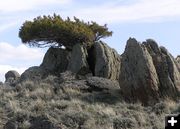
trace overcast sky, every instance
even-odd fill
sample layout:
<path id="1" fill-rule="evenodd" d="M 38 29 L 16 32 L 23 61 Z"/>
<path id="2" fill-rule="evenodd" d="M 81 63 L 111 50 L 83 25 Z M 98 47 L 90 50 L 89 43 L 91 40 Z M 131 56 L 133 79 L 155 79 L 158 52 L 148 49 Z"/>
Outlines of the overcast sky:
<path id="1" fill-rule="evenodd" d="M 100 24 L 108 24 L 109 29 L 113 31 L 113 36 L 104 40 L 109 45 L 117 50 L 119 54 L 122 54 L 124 50 L 126 42 L 129 37 L 135 37 L 139 41 L 143 41 L 149 38 L 155 39 L 160 45 L 166 47 L 169 51 L 175 58 L 180 52 L 180 39 L 179 41 L 180 33 L 180 0 L 88 0 L 22 0 L 0 0 L 0 81 L 4 81 L 4 74 L 9 70 L 17 70 L 20 74 L 26 69 L 31 66 L 35 66 L 39 65 L 42 61 L 46 49 L 34 48 L 30 48 L 22 44 L 20 39 L 18 37 L 18 32 L 20 27 L 25 20 L 31 20 L 35 17 L 42 15 L 46 15 L 55 13 L 60 14 L 64 19 L 68 16 L 72 17 L 75 16 L 86 21 L 96 21 Z"/>

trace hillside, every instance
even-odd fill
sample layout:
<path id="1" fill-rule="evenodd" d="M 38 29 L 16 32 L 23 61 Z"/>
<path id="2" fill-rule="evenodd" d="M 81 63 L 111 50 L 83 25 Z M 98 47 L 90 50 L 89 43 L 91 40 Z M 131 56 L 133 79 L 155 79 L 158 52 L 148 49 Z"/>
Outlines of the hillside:
<path id="1" fill-rule="evenodd" d="M 149 39 L 142 43 L 138 42 L 135 38 L 130 38 L 127 43 L 124 53 L 120 56 L 115 49 L 110 48 L 107 44 L 99 41 L 95 43 L 88 49 L 81 44 L 74 45 L 71 51 L 64 49 L 51 47 L 45 55 L 42 64 L 39 66 L 35 66 L 28 69 L 20 75 L 15 71 L 10 71 L 5 74 L 6 80 L 0 87 L 0 128 L 9 129 L 98 129 L 164 129 L 164 123 L 165 115 L 180 112 L 180 103 L 179 99 L 180 95 L 180 69 L 179 56 L 175 59 L 168 51 L 165 47 L 159 47 L 155 40 Z"/>

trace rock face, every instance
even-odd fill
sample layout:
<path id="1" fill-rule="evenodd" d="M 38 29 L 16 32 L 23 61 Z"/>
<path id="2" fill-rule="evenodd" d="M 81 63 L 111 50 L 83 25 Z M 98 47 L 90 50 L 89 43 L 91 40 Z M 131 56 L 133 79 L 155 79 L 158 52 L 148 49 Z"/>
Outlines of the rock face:
<path id="1" fill-rule="evenodd" d="M 11 83 L 9 84 L 14 83 L 18 78 L 19 80 L 20 75 L 17 71 L 11 70 L 9 71 L 5 74 L 5 82 L 7 83 Z"/>
<path id="2" fill-rule="evenodd" d="M 178 55 L 176 59 L 177 63 L 179 63 L 180 65 L 180 55 Z"/>
<path id="3" fill-rule="evenodd" d="M 118 81 L 121 88 L 122 93 L 125 99 L 132 102 L 139 101 L 145 104 L 160 100 L 162 98 L 177 98 L 180 94 L 180 70 L 179 64 L 180 60 L 179 57 L 175 60 L 169 52 L 163 47 L 159 47 L 155 41 L 149 38 L 146 42 L 140 43 L 134 38 L 130 38 L 127 42 L 124 54 L 120 55 L 113 49 L 106 44 L 101 42 L 97 42 L 89 49 L 80 44 L 76 44 L 73 48 L 71 52 L 60 48 L 49 48 L 43 60 L 42 64 L 38 67 L 32 67 L 25 71 L 21 76 L 21 80 L 40 80 L 47 77 L 49 74 L 58 75 L 61 83 L 65 81 L 71 81 L 72 78 L 76 83 L 77 79 L 81 80 L 86 79 L 93 75 L 98 78 L 91 78 L 92 81 L 85 81 L 89 84 L 88 86 L 92 88 L 93 87 L 97 89 L 98 85 L 94 86 L 90 84 L 94 83 L 97 84 L 103 81 L 97 77 L 105 78 L 114 81 Z M 111 83 L 101 83 L 101 85 L 111 85 Z M 105 79 L 104 82 L 108 82 Z"/>
<path id="4" fill-rule="evenodd" d="M 68 51 L 64 49 L 58 48 L 49 48 L 44 57 L 42 64 L 38 67 L 34 67 L 30 68 L 23 73 L 21 78 L 25 79 L 25 81 L 28 77 L 29 79 L 38 78 L 40 79 L 48 74 L 58 75 L 63 72 L 68 71 L 70 71 L 79 75 L 87 76 L 91 76 L 92 74 L 95 76 L 102 77 L 113 80 L 118 80 L 119 76 L 120 68 L 120 56 L 114 49 L 110 48 L 107 44 L 100 42 L 97 43 L 96 42 L 92 48 L 93 49 L 88 50 L 82 45 L 81 44 L 77 44 L 73 47 L 72 51 Z"/>
<path id="5" fill-rule="evenodd" d="M 180 55 L 178 55 L 176 59 L 178 70 L 179 68 L 179 73 L 180 71 Z"/>
<path id="6" fill-rule="evenodd" d="M 130 101 L 140 101 L 146 104 L 151 102 L 151 100 L 157 100 L 160 98 L 165 98 L 170 97 L 175 98 L 179 96 L 180 90 L 179 91 L 180 85 L 180 74 L 176 67 L 175 62 L 172 56 L 168 53 L 166 49 L 162 47 L 160 49 L 158 46 L 156 42 L 152 40 L 148 40 L 142 44 L 138 43 L 135 38 L 130 38 L 127 42 L 126 48 L 124 53 L 122 55 L 121 65 L 121 69 L 119 78 L 119 82 L 122 89 L 123 94 L 126 99 Z"/>
<path id="7" fill-rule="evenodd" d="M 80 44 L 76 44 L 73 48 L 72 50 L 70 62 L 69 62 L 67 70 L 68 70 L 74 73 L 78 73 L 84 75 L 90 72 L 89 67 L 87 60 L 88 55 L 87 51 L 88 50 L 81 45 Z"/>
<path id="8" fill-rule="evenodd" d="M 70 57 L 70 53 L 66 50 L 60 48 L 56 48 L 50 47 L 52 48 L 49 48 L 44 57 L 42 64 L 39 66 L 29 67 L 31 68 L 27 69 L 24 73 L 22 73 L 20 80 L 30 80 L 39 81 L 43 78 L 47 77 L 50 74 L 57 75 L 67 70 L 67 65 L 68 67 Z"/>
<path id="9" fill-rule="evenodd" d="M 53 47 L 49 48 L 44 57 L 42 64 L 39 66 L 51 73 L 56 74 L 63 72 L 67 70 L 67 67 L 69 63 L 70 56 L 68 51 L 64 49 L 58 48 L 51 48 Z"/>
<path id="10" fill-rule="evenodd" d="M 157 90 L 158 92 L 158 87 L 159 83 L 157 74 L 155 69 L 153 63 L 152 59 L 149 53 L 144 45 L 142 45 L 135 40 L 137 39 L 131 38 L 127 42 L 126 48 L 125 51 L 122 56 L 121 73 L 120 72 L 119 82 L 123 92 L 123 95 L 130 101 L 134 101 L 139 100 L 143 102 L 143 103 L 147 102 L 153 98 L 156 97 L 155 99 L 159 98 L 158 97 Z"/>
<path id="11" fill-rule="evenodd" d="M 33 66 L 35 67 L 31 67 L 24 71 L 26 72 L 22 73 L 21 77 L 20 78 L 21 82 L 22 81 L 28 80 L 39 81 L 43 78 L 47 77 L 48 73 L 46 70 L 41 67 L 37 66 Z"/>
<path id="12" fill-rule="evenodd" d="M 110 48 L 107 44 L 101 42 L 99 43 L 95 43 L 94 46 L 93 50 L 90 56 L 93 56 L 91 57 L 93 61 L 91 61 L 91 63 L 94 62 L 92 65 L 94 65 L 94 76 L 102 77 L 107 78 L 113 80 L 117 80 L 119 78 L 120 66 L 120 56 L 114 49 Z"/>
<path id="13" fill-rule="evenodd" d="M 175 59 L 173 57 L 167 50 L 166 48 L 162 47 L 158 47 L 157 43 L 155 41 L 151 40 L 148 40 L 144 43 L 151 56 L 153 60 L 153 63 L 157 73 L 159 81 L 159 94 L 163 97 L 170 97 L 174 98 L 178 96 L 180 92 L 180 73 L 178 70 Z"/>
<path id="14" fill-rule="evenodd" d="M 86 82 L 90 90 L 91 89 L 97 91 L 99 91 L 113 89 L 119 90 L 120 89 L 119 85 L 117 81 L 110 80 L 105 78 L 99 77 L 90 77 L 88 78 L 87 78 Z"/>

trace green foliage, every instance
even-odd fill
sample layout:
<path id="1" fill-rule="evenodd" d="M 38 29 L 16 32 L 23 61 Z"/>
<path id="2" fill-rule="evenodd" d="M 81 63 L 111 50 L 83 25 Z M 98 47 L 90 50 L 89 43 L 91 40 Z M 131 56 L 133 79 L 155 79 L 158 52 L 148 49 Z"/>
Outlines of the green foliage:
<path id="1" fill-rule="evenodd" d="M 58 15 L 54 14 L 53 16 L 44 16 L 42 17 L 40 16 L 36 18 L 32 21 L 26 21 L 21 27 L 19 32 L 19 36 L 21 39 L 23 43 L 28 44 L 31 46 L 42 47 L 53 46 L 57 46 L 59 47 L 64 46 L 67 48 L 71 49 L 74 44 L 81 43 L 85 44 L 88 46 L 92 44 L 92 43 L 101 39 L 102 38 L 108 37 L 112 35 L 112 31 L 108 31 L 108 29 L 106 25 L 102 26 L 98 24 L 95 22 L 87 22 L 87 23 L 78 19 L 79 18 L 74 17 L 72 21 L 68 16 L 68 18 L 64 20 Z"/>

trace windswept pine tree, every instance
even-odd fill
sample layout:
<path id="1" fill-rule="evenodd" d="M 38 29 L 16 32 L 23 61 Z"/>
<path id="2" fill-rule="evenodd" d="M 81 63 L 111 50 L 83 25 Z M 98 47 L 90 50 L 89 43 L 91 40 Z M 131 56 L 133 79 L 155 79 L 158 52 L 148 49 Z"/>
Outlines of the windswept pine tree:
<path id="1" fill-rule="evenodd" d="M 84 21 L 77 18 L 75 16 L 73 20 L 71 20 L 68 16 L 67 19 L 64 19 L 59 15 L 54 14 L 53 16 L 47 15 L 49 16 L 42 16 L 44 17 L 39 16 L 32 21 L 25 21 L 25 22 L 21 27 L 19 32 L 19 36 L 21 39 L 23 43 L 28 44 L 31 46 L 41 47 L 45 47 L 54 46 L 59 47 L 63 46 L 68 49 L 72 49 L 72 46 L 78 43 L 81 43 L 90 46 L 95 42 L 103 38 L 107 37 L 112 36 L 112 31 L 109 31 L 106 24 L 104 25 L 99 25 L 98 23 L 91 21 L 93 22 L 84 22 Z"/>

